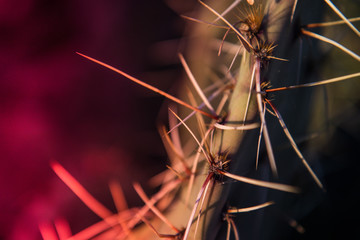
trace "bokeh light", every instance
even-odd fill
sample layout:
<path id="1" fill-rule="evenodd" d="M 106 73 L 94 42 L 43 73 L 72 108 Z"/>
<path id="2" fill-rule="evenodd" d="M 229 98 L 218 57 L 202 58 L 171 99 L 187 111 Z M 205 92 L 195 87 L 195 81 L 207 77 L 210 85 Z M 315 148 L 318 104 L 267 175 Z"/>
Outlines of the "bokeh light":
<path id="1" fill-rule="evenodd" d="M 77 51 L 96 57 L 165 88 L 171 86 L 175 80 L 176 66 L 164 66 L 150 49 L 157 42 L 176 38 L 182 31 L 173 20 L 177 16 L 161 1 L 94 1 L 60 1 L 23 0 L 19 1 L 0 1 L 0 110 L 0 147 L 1 157 L 0 180 L 0 239 L 40 239 L 39 223 L 52 224 L 65 218 L 70 224 L 72 231 L 76 232 L 99 220 L 61 181 L 49 167 L 50 159 L 55 159 L 74 175 L 96 198 L 115 211 L 108 186 L 109 181 L 116 180 L 121 183 L 131 204 L 136 204 L 135 193 L 132 189 L 132 181 L 142 181 L 162 169 L 165 154 L 156 131 L 156 121 L 163 98 L 138 87 L 113 73 L 94 64 L 77 55 Z M 164 69 L 168 80 L 159 79 L 156 73 L 146 76 L 145 72 Z"/>

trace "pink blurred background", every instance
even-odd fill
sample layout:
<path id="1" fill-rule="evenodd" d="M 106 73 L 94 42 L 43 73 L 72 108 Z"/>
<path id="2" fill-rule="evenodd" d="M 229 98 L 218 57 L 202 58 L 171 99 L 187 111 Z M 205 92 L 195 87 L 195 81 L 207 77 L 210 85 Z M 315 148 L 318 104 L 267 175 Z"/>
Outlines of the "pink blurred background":
<path id="1" fill-rule="evenodd" d="M 0 1 L 0 149 L 1 157 L 0 180 L 0 239 L 41 239 L 37 224 L 63 218 L 69 220 L 73 234 L 99 220 L 58 178 L 49 167 L 49 159 L 56 159 L 98 199 L 110 209 L 115 210 L 107 185 L 110 180 L 118 180 L 124 187 L 131 206 L 140 203 L 132 189 L 132 181 L 143 181 L 161 170 L 166 159 L 160 138 L 156 132 L 156 123 L 162 98 L 75 54 L 78 51 L 116 66 L 165 90 L 175 82 L 175 74 L 179 73 L 176 63 L 176 49 L 163 49 L 172 64 L 165 66 L 158 54 L 162 54 L 154 44 L 160 41 L 179 38 L 182 30 L 182 20 L 161 1 L 94 1 L 60 1 L 22 0 L 18 1 Z"/>

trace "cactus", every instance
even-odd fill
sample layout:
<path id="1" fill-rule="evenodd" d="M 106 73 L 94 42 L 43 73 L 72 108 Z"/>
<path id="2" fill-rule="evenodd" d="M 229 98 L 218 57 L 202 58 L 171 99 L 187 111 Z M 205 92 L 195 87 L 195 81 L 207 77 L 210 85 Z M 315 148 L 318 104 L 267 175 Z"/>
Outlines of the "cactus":
<path id="1" fill-rule="evenodd" d="M 188 87 L 182 87 L 175 97 L 105 63 L 80 53 L 80 55 L 121 75 L 142 86 L 160 94 L 179 105 L 169 105 L 169 127 L 159 126 L 172 165 L 156 179 L 161 185 L 158 192 L 149 198 L 140 185 L 135 183 L 134 188 L 146 205 L 137 209 L 125 209 L 114 215 L 86 192 L 59 163 L 53 162 L 52 167 L 62 180 L 96 213 L 104 220 L 95 226 L 75 235 L 71 239 L 91 238 L 95 234 L 100 239 L 118 238 L 123 239 L 234 239 L 275 239 L 294 236 L 291 227 L 303 234 L 304 228 L 296 222 L 307 215 L 326 194 L 326 186 L 323 182 L 326 177 L 320 162 L 316 162 L 317 155 L 337 128 L 335 124 L 345 120 L 332 120 L 341 114 L 345 114 L 335 99 L 345 95 L 359 79 L 360 73 L 356 72 L 359 65 L 359 44 L 350 50 L 344 47 L 351 38 L 359 39 L 359 32 L 354 25 L 358 19 L 347 19 L 335 6 L 359 9 L 352 1 L 341 2 L 321 1 L 250 0 L 246 1 L 211 1 L 207 3 L 199 2 L 199 15 L 186 17 L 193 30 L 185 52 L 179 54 L 180 61 L 186 73 L 186 80 L 195 91 L 190 91 Z M 342 19 L 331 26 L 312 24 L 319 22 L 330 21 L 329 17 Z M 340 37 L 334 34 L 332 27 L 340 27 L 346 34 Z M 353 94 L 347 106 L 352 106 L 358 99 Z M 341 91 L 329 84 L 346 86 Z M 311 32 L 312 27 L 319 27 L 320 33 Z M 332 63 L 342 61 L 339 65 Z"/>

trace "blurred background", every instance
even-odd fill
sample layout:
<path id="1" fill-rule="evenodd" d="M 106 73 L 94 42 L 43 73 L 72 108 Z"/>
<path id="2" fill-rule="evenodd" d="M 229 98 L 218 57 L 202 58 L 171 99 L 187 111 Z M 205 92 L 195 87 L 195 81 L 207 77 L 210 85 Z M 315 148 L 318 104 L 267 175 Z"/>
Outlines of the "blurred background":
<path id="1" fill-rule="evenodd" d="M 0 179 L 0 239 L 41 239 L 37 224 L 63 218 L 69 221 L 73 234 L 100 220 L 61 182 L 48 165 L 51 159 L 57 160 L 101 202 L 109 208 L 115 211 L 108 186 L 110 180 L 119 180 L 132 207 L 140 202 L 132 188 L 132 181 L 143 181 L 164 169 L 166 158 L 156 127 L 159 110 L 164 99 L 97 65 L 75 54 L 76 50 L 115 66 L 165 90 L 173 86 L 180 71 L 177 64 L 177 40 L 182 34 L 184 21 L 162 1 L 88 0 L 59 1 L 30 0 L 10 1 L 0 1 L 0 150 L 1 156 Z"/>

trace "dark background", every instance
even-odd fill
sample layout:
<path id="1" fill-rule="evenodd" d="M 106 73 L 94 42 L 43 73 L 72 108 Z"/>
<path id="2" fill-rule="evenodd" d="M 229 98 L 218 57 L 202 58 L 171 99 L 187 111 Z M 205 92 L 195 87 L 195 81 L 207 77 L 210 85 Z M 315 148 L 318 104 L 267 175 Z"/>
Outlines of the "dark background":
<path id="1" fill-rule="evenodd" d="M 182 34 L 184 21 L 162 1 L 117 1 L 113 0 L 99 1 L 66 1 L 23 0 L 19 1 L 1 1 L 0 6 L 0 150 L 1 157 L 0 178 L 0 239 L 40 239 L 38 224 L 64 218 L 69 221 L 73 234 L 100 220 L 61 181 L 53 172 L 49 165 L 50 158 L 57 160 L 101 202 L 115 212 L 107 182 L 115 179 L 122 183 L 131 207 L 141 203 L 132 189 L 132 181 L 143 181 L 164 168 L 166 159 L 160 138 L 157 133 L 156 124 L 163 98 L 134 84 L 122 77 L 75 54 L 78 51 L 113 65 L 167 91 L 176 82 L 179 71 L 177 63 L 177 40 Z"/>

